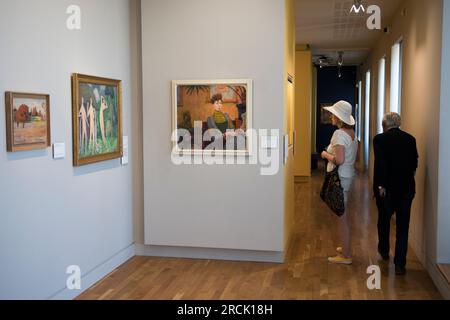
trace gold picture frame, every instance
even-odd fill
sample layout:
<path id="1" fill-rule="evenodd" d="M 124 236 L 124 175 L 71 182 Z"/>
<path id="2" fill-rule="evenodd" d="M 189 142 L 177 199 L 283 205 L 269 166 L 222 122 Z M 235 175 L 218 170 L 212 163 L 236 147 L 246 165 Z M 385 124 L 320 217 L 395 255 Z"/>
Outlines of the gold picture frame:
<path id="1" fill-rule="evenodd" d="M 121 80 L 110 79 L 80 74 L 72 74 L 72 109 L 73 131 L 73 163 L 76 167 L 113 159 L 121 158 L 123 154 L 122 123 L 122 95 Z"/>
<path id="2" fill-rule="evenodd" d="M 46 94 L 11 92 L 7 91 L 5 96 L 7 152 L 27 151 L 32 150 L 44 149 L 51 146 L 50 110 L 50 96 Z"/>
<path id="3" fill-rule="evenodd" d="M 172 125 L 173 131 L 176 135 L 176 140 L 172 142 L 172 154 L 208 155 L 212 154 L 219 155 L 249 156 L 253 154 L 253 137 L 252 133 L 253 123 L 253 81 L 249 79 L 216 79 L 212 80 L 172 80 Z M 210 150 L 211 141 L 201 141 L 197 147 L 194 140 L 194 127 L 196 123 L 201 124 L 200 130 L 203 137 L 209 129 L 223 135 L 224 149 Z M 180 148 L 178 140 L 182 132 L 190 133 L 192 144 L 187 148 Z M 226 124 L 224 128 L 218 127 L 213 118 L 214 111 L 222 114 Z M 221 106 L 221 111 L 216 111 L 212 99 L 220 96 Z M 234 150 L 226 150 L 225 146 L 227 139 L 232 139 L 235 146 Z M 229 129 L 236 133 L 227 137 L 224 132 Z M 243 142 L 243 147 L 239 148 L 237 141 L 240 137 Z"/>

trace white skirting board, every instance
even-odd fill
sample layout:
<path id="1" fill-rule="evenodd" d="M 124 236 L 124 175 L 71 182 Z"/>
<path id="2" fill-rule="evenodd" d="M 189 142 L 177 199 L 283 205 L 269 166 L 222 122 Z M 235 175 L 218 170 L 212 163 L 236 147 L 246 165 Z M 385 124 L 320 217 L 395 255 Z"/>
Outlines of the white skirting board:
<path id="1" fill-rule="evenodd" d="M 138 244 L 136 244 L 136 255 L 140 256 L 163 257 L 183 258 L 194 259 L 218 260 L 237 261 L 265 262 L 278 263 L 284 263 L 284 252 L 258 251 L 224 249 L 200 248 L 178 247 L 157 246 L 153 246 Z"/>
<path id="2" fill-rule="evenodd" d="M 123 264 L 135 255 L 135 244 L 131 244 L 131 245 L 125 248 L 106 261 L 101 264 L 85 274 L 83 274 L 81 279 L 82 289 L 80 290 L 70 290 L 66 288 L 59 291 L 49 298 L 49 300 L 71 300 L 75 298 L 91 287 L 96 283 L 101 280 L 117 268 Z"/>
<path id="3" fill-rule="evenodd" d="M 450 300 L 450 285 L 442 274 L 437 265 L 433 263 L 431 263 L 427 261 L 427 269 L 434 283 L 442 295 L 444 299 L 449 300 Z"/>

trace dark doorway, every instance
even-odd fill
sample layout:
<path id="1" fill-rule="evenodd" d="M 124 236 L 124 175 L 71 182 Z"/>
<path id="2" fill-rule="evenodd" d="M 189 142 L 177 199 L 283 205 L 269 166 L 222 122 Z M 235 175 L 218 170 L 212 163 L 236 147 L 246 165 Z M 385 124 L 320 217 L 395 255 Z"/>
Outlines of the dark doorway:
<path id="1" fill-rule="evenodd" d="M 356 95 L 356 79 L 357 67 L 351 66 L 341 68 L 341 77 L 339 77 L 339 72 L 337 67 L 325 67 L 323 68 L 317 67 L 317 120 L 316 143 L 317 151 L 319 154 L 327 147 L 334 132 L 337 128 L 330 124 L 328 117 L 322 115 L 322 107 L 324 106 L 331 105 L 338 101 L 343 100 L 347 101 L 352 104 L 355 113 Z"/>

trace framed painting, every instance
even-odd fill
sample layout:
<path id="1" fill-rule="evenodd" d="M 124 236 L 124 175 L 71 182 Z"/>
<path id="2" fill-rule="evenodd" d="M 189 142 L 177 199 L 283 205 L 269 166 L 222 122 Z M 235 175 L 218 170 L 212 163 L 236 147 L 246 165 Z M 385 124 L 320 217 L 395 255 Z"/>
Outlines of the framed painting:
<path id="1" fill-rule="evenodd" d="M 173 153 L 180 154 L 184 153 L 201 154 L 208 152 L 216 154 L 250 155 L 252 150 L 251 128 L 253 127 L 252 118 L 252 81 L 247 79 L 239 80 L 192 80 L 172 81 L 172 89 L 173 129 L 176 136 L 173 142 Z"/>
<path id="2" fill-rule="evenodd" d="M 123 157 L 122 124 L 122 112 L 121 81 L 79 74 L 72 74 L 72 108 L 73 130 L 73 158 L 74 166 L 80 166 L 103 161 L 119 158 Z"/>
<path id="3" fill-rule="evenodd" d="M 331 124 L 332 124 L 331 117 L 331 113 L 325 109 L 323 108 L 333 106 L 333 104 L 331 103 L 323 103 L 320 105 L 321 115 L 321 119 L 320 123 L 324 125 Z"/>
<path id="4" fill-rule="evenodd" d="M 7 151 L 12 152 L 33 150 L 40 149 L 45 149 L 51 145 L 50 124 L 50 96 L 46 94 L 23 93 L 13 92 L 6 92 L 5 96 L 7 140 Z"/>

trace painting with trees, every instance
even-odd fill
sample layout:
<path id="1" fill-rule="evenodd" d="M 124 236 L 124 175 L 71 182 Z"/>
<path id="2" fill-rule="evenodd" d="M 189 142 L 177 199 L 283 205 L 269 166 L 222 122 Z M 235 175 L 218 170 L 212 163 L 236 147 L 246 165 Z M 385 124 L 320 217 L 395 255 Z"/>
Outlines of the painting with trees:
<path id="1" fill-rule="evenodd" d="M 7 152 L 25 151 L 39 149 L 44 149 L 50 146 L 50 99 L 49 95 L 43 94 L 23 93 L 11 92 L 6 92 L 5 96 L 6 104 L 7 142 Z"/>
<path id="2" fill-rule="evenodd" d="M 78 166 L 122 157 L 122 134 L 121 111 L 121 81 L 77 74 L 74 74 L 72 78 L 73 102 L 73 129 L 74 165 Z"/>

